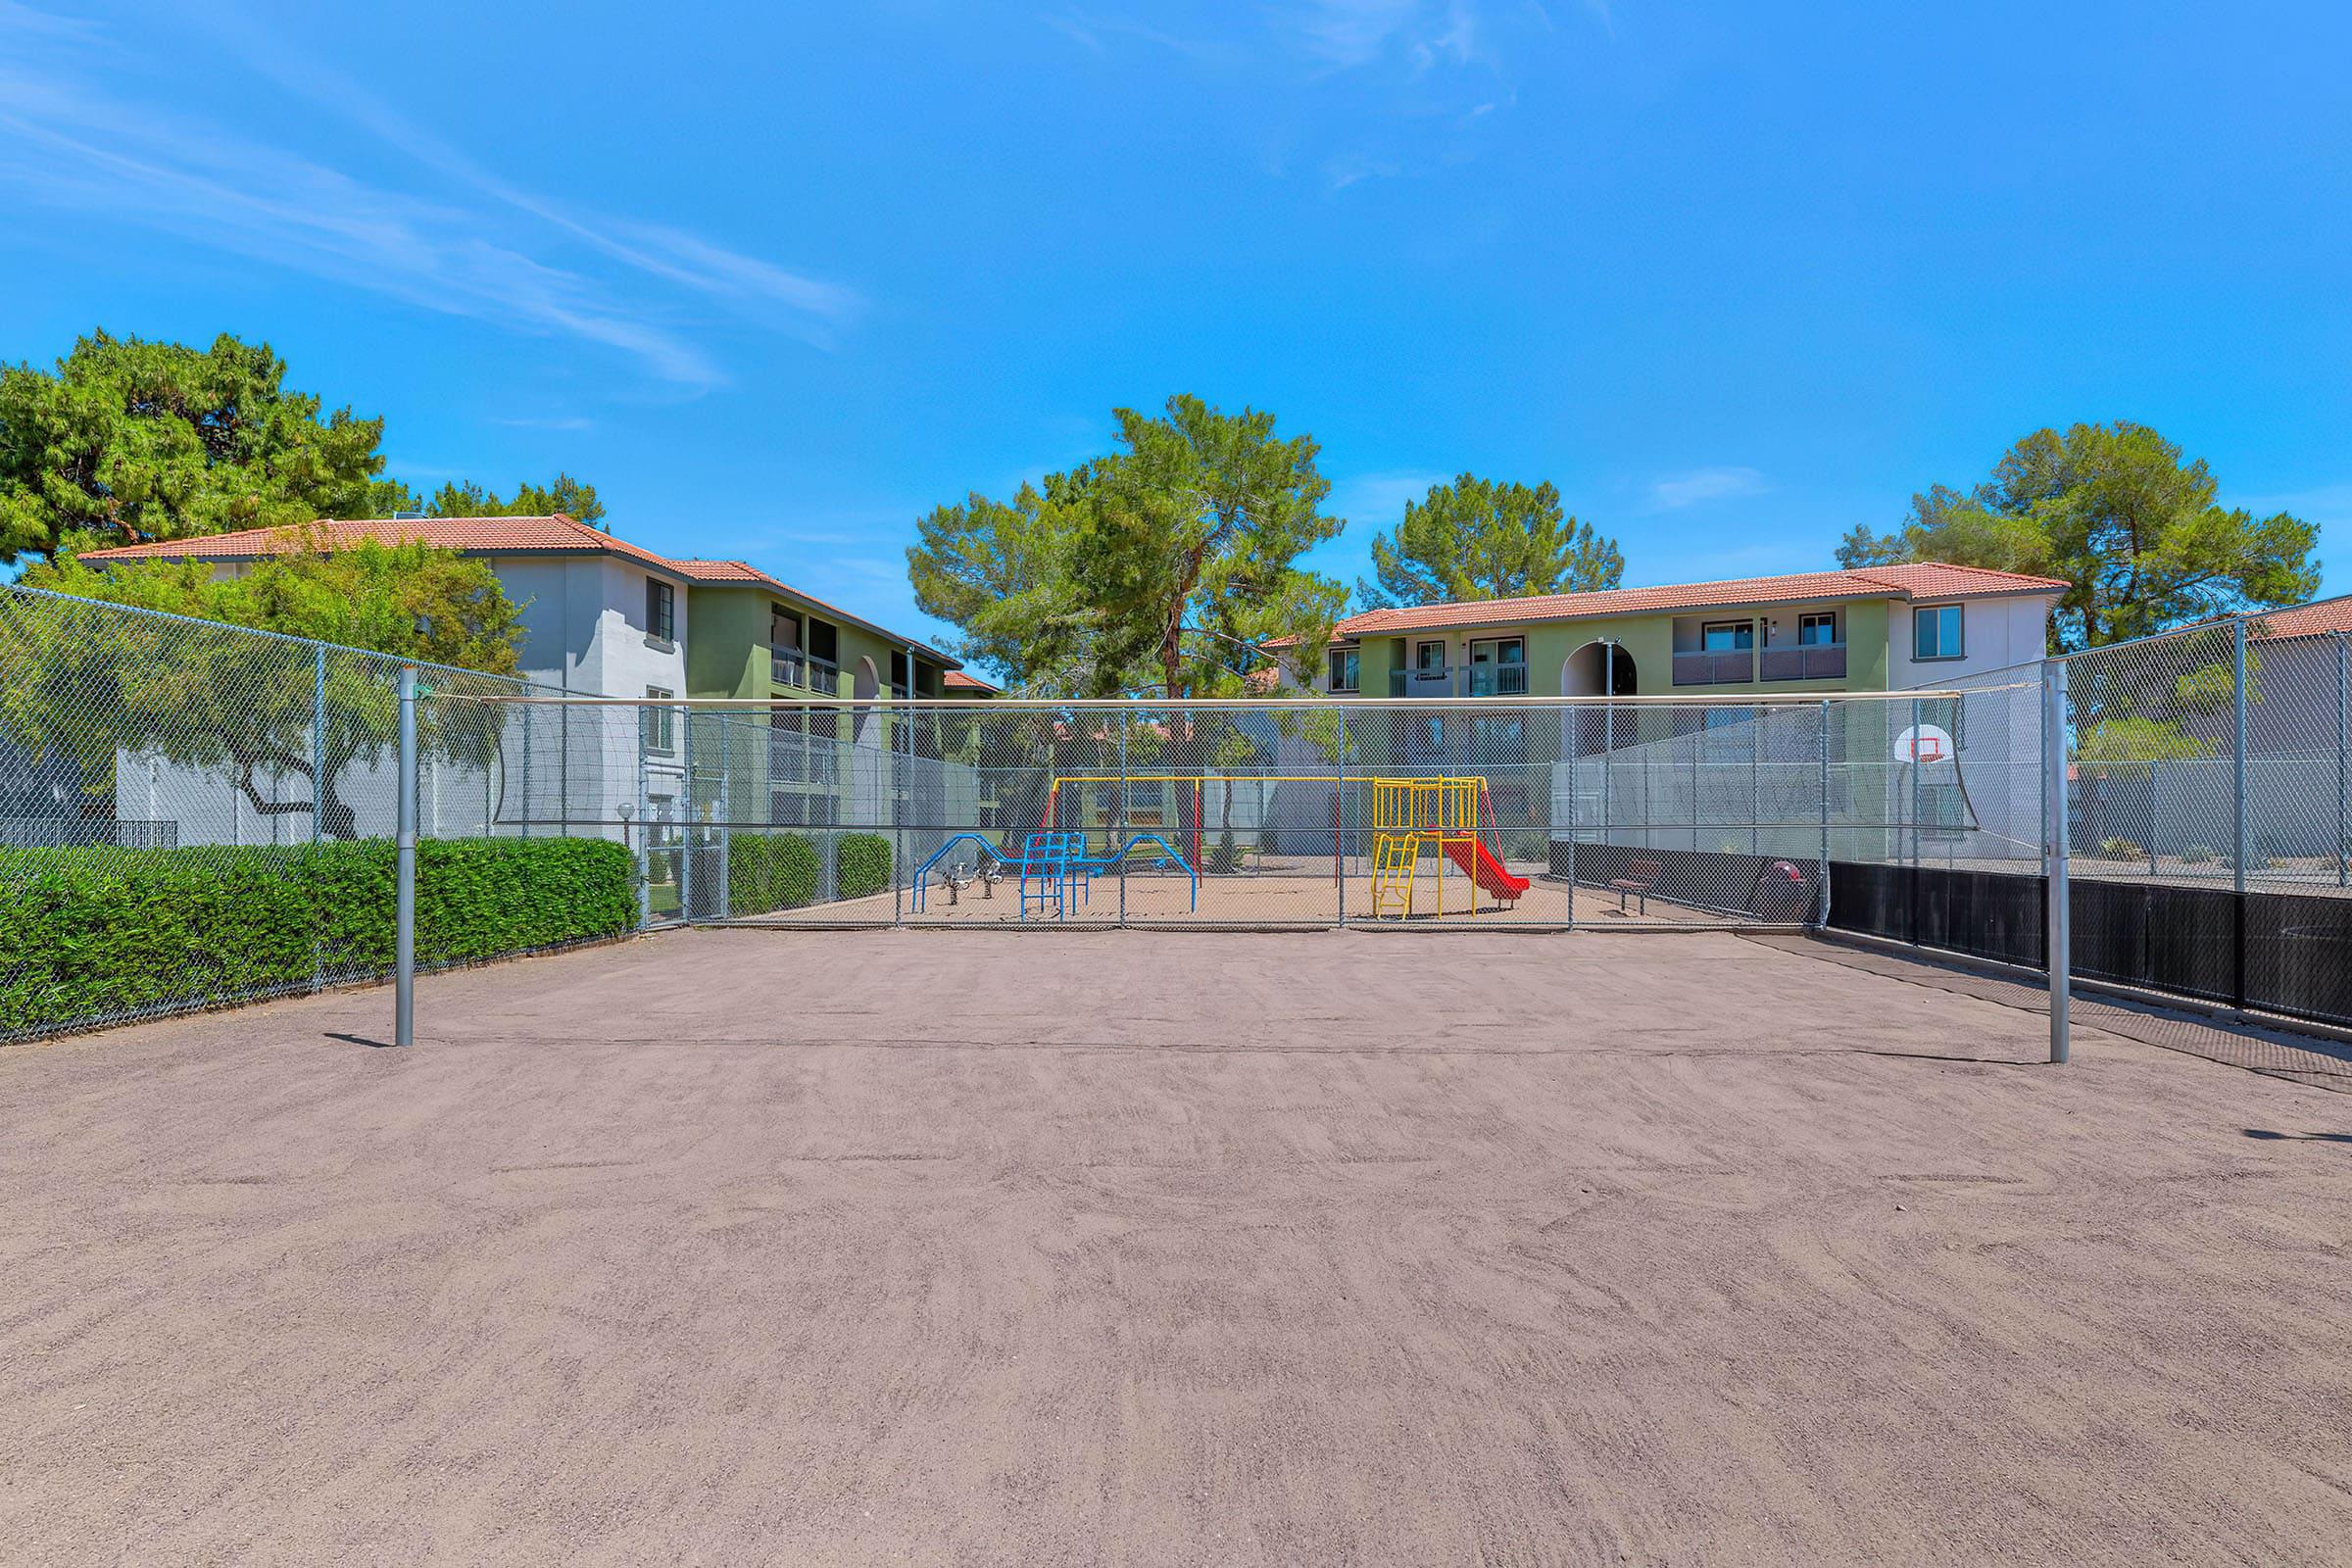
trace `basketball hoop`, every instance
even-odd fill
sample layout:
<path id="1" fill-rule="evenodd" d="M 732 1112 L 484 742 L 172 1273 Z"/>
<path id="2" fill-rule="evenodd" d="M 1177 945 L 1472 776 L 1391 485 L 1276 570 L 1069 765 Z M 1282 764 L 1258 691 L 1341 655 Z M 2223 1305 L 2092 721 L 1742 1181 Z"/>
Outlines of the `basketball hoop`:
<path id="1" fill-rule="evenodd" d="M 1948 732 L 1933 724 L 1923 724 L 1902 731 L 1895 740 L 1893 753 L 1896 762 L 1917 765 L 1945 763 L 1953 760 L 1955 753 L 1954 743 Z"/>

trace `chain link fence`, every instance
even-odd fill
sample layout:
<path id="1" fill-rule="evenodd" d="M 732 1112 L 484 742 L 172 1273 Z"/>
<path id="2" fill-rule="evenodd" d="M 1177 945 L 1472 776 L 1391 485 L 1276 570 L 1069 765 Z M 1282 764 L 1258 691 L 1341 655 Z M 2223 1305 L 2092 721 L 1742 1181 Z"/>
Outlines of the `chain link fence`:
<path id="1" fill-rule="evenodd" d="M 1161 704 L 436 700 L 501 710 L 507 772 L 536 779 L 497 829 L 596 826 L 634 847 L 648 922 L 869 925 L 1590 927 L 1637 929 L 1819 925 L 1827 918 L 1832 861 L 2009 857 L 2038 865 L 2036 689 L 2020 686 L 1945 695 L 1675 701 L 1392 704 L 1307 700 Z"/>
<path id="2" fill-rule="evenodd" d="M 877 700 L 760 704 L 585 698 L 465 670 L 426 670 L 418 708 L 419 943 L 428 967 L 675 922 L 748 924 L 1679 930 L 1840 928 L 2041 966 L 2047 845 L 2063 830 L 2073 871 L 2077 972 L 2236 1006 L 2352 1025 L 2351 651 L 2340 633 L 2289 635 L 2257 617 L 2105 648 L 2071 660 L 2065 822 L 2047 820 L 2039 663 L 1980 675 L 1942 692 L 1738 698 L 1074 704 Z M 0 1036 L 120 1020 L 383 975 L 392 946 L 377 917 L 391 875 L 398 661 L 376 655 L 16 588 L 0 592 Z"/>
<path id="3" fill-rule="evenodd" d="M 0 1040 L 100 1025 L 380 977 L 392 968 L 392 844 L 397 803 L 398 660 L 352 649 L 15 587 L 0 587 Z M 626 929 L 606 911 L 586 915 L 575 883 L 595 874 L 626 893 L 629 863 L 615 837 L 601 868 L 581 853 L 521 858 L 467 848 L 527 833 L 525 797 L 569 798 L 562 778 L 534 780 L 509 745 L 507 712 L 479 698 L 530 695 L 528 683 L 461 669 L 425 670 L 440 699 L 420 718 L 418 799 L 423 833 L 438 844 L 425 961 L 459 963 Z M 501 911 L 487 906 L 526 892 L 531 902 Z M 602 822 L 556 831 L 603 835 Z"/>

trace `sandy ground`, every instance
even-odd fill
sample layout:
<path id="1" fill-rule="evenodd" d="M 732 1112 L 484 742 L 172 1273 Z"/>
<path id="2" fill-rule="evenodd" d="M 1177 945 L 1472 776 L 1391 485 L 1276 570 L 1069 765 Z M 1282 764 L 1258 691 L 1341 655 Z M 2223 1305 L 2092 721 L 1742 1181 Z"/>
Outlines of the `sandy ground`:
<path id="1" fill-rule="evenodd" d="M 380 1050 L 390 996 L 370 990 L 0 1052 L 0 1556 L 13 1563 L 2321 1563 L 2352 1556 L 2352 1100 L 2083 1030 L 2071 1068 L 2038 1065 L 2044 1020 L 2016 1006 L 1736 937 L 828 933 L 697 932 L 424 980 L 417 1050 Z"/>

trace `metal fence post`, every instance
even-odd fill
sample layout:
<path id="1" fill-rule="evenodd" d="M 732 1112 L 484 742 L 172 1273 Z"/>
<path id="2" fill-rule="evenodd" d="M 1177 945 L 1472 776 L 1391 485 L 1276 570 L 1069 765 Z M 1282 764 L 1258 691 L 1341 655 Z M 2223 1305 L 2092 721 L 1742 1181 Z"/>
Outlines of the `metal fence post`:
<path id="1" fill-rule="evenodd" d="M 730 867 L 732 823 L 730 778 L 731 771 L 729 750 L 730 720 L 723 712 L 716 721 L 719 740 L 715 871 L 715 898 L 716 919 L 731 920 Z"/>
<path id="2" fill-rule="evenodd" d="M 638 840 L 640 871 L 640 929 L 649 928 L 652 922 L 653 845 L 650 807 L 648 740 L 647 731 L 653 710 L 639 706 L 635 710 L 638 716 L 636 766 Z M 624 822 L 624 838 L 627 830 Z"/>
<path id="3" fill-rule="evenodd" d="M 417 668 L 404 663 L 398 675 L 398 737 L 396 836 L 395 1045 L 406 1048 L 414 1044 L 414 1001 L 416 824 L 418 770 L 416 725 Z"/>
<path id="4" fill-rule="evenodd" d="M 1570 849 L 1567 896 L 1568 930 L 1575 930 L 1579 880 L 1579 850 L 1581 846 L 1581 832 L 1577 762 L 1582 740 L 1582 708 L 1569 708 L 1562 712 L 1563 731 L 1568 736 L 1563 747 L 1567 776 L 1566 800 Z M 1559 825 L 1556 820 L 1551 824 L 1555 829 Z"/>
<path id="5" fill-rule="evenodd" d="M 1909 938 L 1912 945 L 1918 945 L 1920 940 L 1919 910 L 1922 851 L 1922 800 L 1920 756 L 1922 706 L 1919 699 L 1913 698 L 1910 703 L 1911 736 L 1907 769 L 1910 787 L 1909 819 L 1910 866 L 1908 906 Z"/>
<path id="6" fill-rule="evenodd" d="M 2232 623 L 2234 746 L 2232 760 L 2234 898 L 2233 903 L 2233 1004 L 2242 1009 L 2246 999 L 2246 910 L 2248 837 L 2247 830 L 2248 671 L 2247 623 L 2242 616 Z"/>
<path id="7" fill-rule="evenodd" d="M 1831 850 L 1830 731 L 1831 702 L 1825 698 L 1820 703 L 1818 720 L 1819 782 L 1819 850 L 1818 872 L 1820 889 L 1816 922 L 1826 926 L 1829 909 Z"/>
<path id="8" fill-rule="evenodd" d="M 327 646 L 321 642 L 316 648 L 314 678 L 314 714 L 312 756 L 313 776 L 312 781 L 313 799 L 311 816 L 313 845 L 318 844 L 321 836 L 320 818 L 326 781 L 325 741 L 326 714 L 325 692 Z"/>
<path id="9" fill-rule="evenodd" d="M 1344 709 L 1338 715 L 1338 747 L 1334 808 L 1334 837 L 1335 880 L 1339 926 L 1345 927 L 1348 919 L 1346 889 L 1348 873 L 1347 849 L 1348 834 L 1347 826 L 1348 769 L 1352 734 Z"/>
<path id="10" fill-rule="evenodd" d="M 2045 851 L 2047 858 L 2045 932 L 2050 1017 L 2049 1060 L 2058 1064 L 2069 1060 L 2071 981 L 2071 908 L 2068 873 L 2066 704 L 2068 668 L 2062 660 L 2045 662 L 2043 693 L 2043 780 L 2044 817 L 2053 826 Z"/>
<path id="11" fill-rule="evenodd" d="M 1127 897 L 1128 893 L 1127 857 L 1123 852 L 1127 841 L 1127 813 L 1130 794 L 1128 750 L 1131 715 L 1122 710 L 1118 716 L 1117 741 L 1117 797 L 1114 813 L 1114 843 L 1119 849 L 1118 903 L 1118 923 L 1123 929 L 1127 923 Z"/>
<path id="12" fill-rule="evenodd" d="M 911 701 L 911 669 L 909 673 L 909 696 L 896 707 L 885 709 L 885 718 L 890 723 L 888 752 L 891 761 L 889 791 L 893 848 L 894 927 L 905 924 L 906 797 L 910 793 L 912 723 L 906 705 Z M 893 656 L 894 670 L 897 656 Z"/>
<path id="13" fill-rule="evenodd" d="M 679 900 L 679 919 L 690 924 L 694 917 L 694 904 L 692 896 L 692 871 L 695 853 L 695 833 L 698 806 L 695 798 L 692 709 L 682 708 L 678 711 L 678 733 L 676 738 L 680 762 L 676 809 L 680 824 L 681 842 L 676 882 Z"/>
<path id="14" fill-rule="evenodd" d="M 2352 816 L 2347 813 L 2348 766 L 2352 766 L 2352 635 L 2337 633 L 2336 687 L 2338 739 L 2336 764 L 2336 793 L 2338 886 L 2352 885 Z"/>

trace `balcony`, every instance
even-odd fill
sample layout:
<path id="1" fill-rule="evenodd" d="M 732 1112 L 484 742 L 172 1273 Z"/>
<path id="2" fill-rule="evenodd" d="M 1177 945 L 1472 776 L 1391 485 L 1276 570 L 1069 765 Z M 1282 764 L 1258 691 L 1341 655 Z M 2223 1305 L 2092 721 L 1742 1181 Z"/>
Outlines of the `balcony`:
<path id="1" fill-rule="evenodd" d="M 1528 665 L 1478 663 L 1432 669 L 1392 670 L 1389 695 L 1394 698 L 1440 699 L 1462 697 L 1517 697 L 1529 694 Z"/>
<path id="2" fill-rule="evenodd" d="M 1673 655 L 1672 682 L 1676 687 L 1688 686 L 1753 683 L 1755 677 L 1754 652 L 1750 649 L 1710 651 L 1677 652 Z"/>
<path id="3" fill-rule="evenodd" d="M 829 696 L 838 692 L 838 665 L 832 662 L 816 658 L 801 649 L 779 647 L 771 649 L 771 678 L 774 684 L 808 690 Z"/>
<path id="4" fill-rule="evenodd" d="M 1768 681 L 1793 681 L 1842 679 L 1847 670 L 1846 645 L 1841 642 L 1788 647 L 1770 647 L 1763 651 L 1761 679 Z"/>

